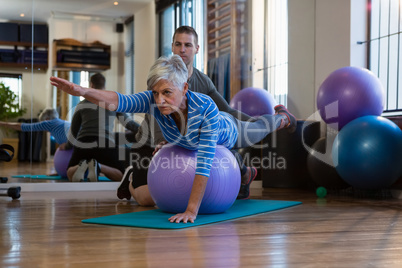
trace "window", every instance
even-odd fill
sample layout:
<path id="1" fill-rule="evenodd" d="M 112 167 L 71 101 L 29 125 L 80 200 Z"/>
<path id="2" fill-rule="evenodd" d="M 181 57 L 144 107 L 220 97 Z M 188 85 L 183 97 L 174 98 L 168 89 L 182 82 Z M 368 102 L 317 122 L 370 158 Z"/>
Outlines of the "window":
<path id="1" fill-rule="evenodd" d="M 3 82 L 6 87 L 10 87 L 8 88 L 17 96 L 17 100 L 20 107 L 21 107 L 21 96 L 20 98 L 22 91 L 22 75 L 20 74 L 10 74 L 0 73 L 0 82 Z"/>
<path id="2" fill-rule="evenodd" d="M 401 14 L 402 4 L 402 0 L 368 0 L 370 19 L 370 24 L 369 57 L 369 64 L 368 68 L 376 74 L 383 84 L 385 92 L 385 100 L 384 115 L 391 115 L 402 114 L 402 54 L 402 45 L 401 34 L 402 18 Z"/>
<path id="3" fill-rule="evenodd" d="M 70 81 L 83 87 L 89 87 L 89 82 L 90 76 L 91 74 L 87 71 L 70 71 L 69 73 Z M 85 99 L 84 97 L 80 96 L 81 97 L 77 96 L 68 95 L 69 111 L 66 119 L 67 121 L 71 121 L 75 110 L 76 105 L 81 101 Z"/>
<path id="4" fill-rule="evenodd" d="M 195 56 L 194 63 L 195 67 L 200 70 L 204 69 L 203 47 L 204 41 L 204 21 L 203 17 L 204 11 L 204 0 L 181 0 L 167 6 L 161 6 L 158 10 L 157 6 L 157 12 L 159 11 L 159 50 L 160 56 L 166 56 L 171 54 L 171 49 L 172 39 L 175 29 L 181 26 L 185 25 L 193 27 L 196 31 L 198 35 L 198 42 L 200 46 L 200 52 Z"/>
<path id="5" fill-rule="evenodd" d="M 287 106 L 288 82 L 288 24 L 287 1 L 279 0 L 254 0 L 253 3 L 253 49 L 253 86 L 266 89 L 270 92 L 277 102 Z"/>

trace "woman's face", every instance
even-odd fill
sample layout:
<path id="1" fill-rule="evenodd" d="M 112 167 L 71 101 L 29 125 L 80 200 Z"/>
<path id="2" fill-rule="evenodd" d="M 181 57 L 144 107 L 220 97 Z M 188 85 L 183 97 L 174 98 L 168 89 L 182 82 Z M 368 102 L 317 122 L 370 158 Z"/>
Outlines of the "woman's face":
<path id="1" fill-rule="evenodd" d="M 168 115 L 172 113 L 185 110 L 187 105 L 185 96 L 187 92 L 188 88 L 188 84 L 186 82 L 183 90 L 181 90 L 168 80 L 162 79 L 152 88 L 152 92 L 156 103 L 158 108 L 163 115 Z"/>

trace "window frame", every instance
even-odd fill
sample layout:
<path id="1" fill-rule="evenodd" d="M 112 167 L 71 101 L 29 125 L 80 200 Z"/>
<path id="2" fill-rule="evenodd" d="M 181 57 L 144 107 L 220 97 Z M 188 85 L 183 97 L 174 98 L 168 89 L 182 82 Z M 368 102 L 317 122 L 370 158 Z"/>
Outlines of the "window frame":
<path id="1" fill-rule="evenodd" d="M 204 0 L 178 0 L 171 4 L 163 6 L 163 8 L 157 9 L 159 25 L 159 32 L 158 36 L 159 40 L 159 56 L 166 56 L 171 54 L 171 49 L 172 39 L 175 29 L 181 26 L 185 25 L 193 27 L 196 31 L 198 35 L 198 42 L 201 48 L 198 54 L 195 55 L 194 62 L 194 67 L 200 70 L 204 70 L 204 30 Z M 172 27 L 166 30 L 164 17 L 169 10 L 173 11 L 173 16 L 169 19 L 172 20 Z"/>
<path id="2" fill-rule="evenodd" d="M 398 115 L 402 115 L 402 79 L 399 78 L 402 76 L 402 12 L 402 0 L 367 0 L 368 11 L 368 51 L 367 68 L 380 78 L 384 88 L 385 99 L 383 115 L 389 116 Z M 393 6 L 397 1 L 397 9 Z M 396 9 L 398 15 L 395 17 Z"/>

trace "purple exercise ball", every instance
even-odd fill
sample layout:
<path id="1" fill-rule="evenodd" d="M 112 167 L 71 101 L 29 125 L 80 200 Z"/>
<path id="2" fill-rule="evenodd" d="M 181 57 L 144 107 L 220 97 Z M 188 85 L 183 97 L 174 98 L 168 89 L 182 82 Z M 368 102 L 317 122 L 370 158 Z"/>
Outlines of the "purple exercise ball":
<path id="1" fill-rule="evenodd" d="M 169 144 L 162 147 L 152 159 L 148 171 L 148 185 L 151 196 L 158 207 L 163 211 L 173 213 L 180 213 L 186 210 L 191 191 L 196 170 L 196 160 L 197 151 L 190 150 L 174 145 Z M 222 213 L 231 207 L 235 201 L 240 190 L 241 178 L 239 166 L 234 156 L 228 149 L 223 146 L 217 145 L 216 151 L 210 174 L 204 195 L 199 210 L 199 214 L 205 214 Z"/>
<path id="2" fill-rule="evenodd" d="M 351 121 L 360 117 L 369 115 L 380 116 L 383 111 L 385 98 L 383 87 L 379 78 L 367 69 L 356 67 L 343 67 L 331 73 L 324 81 L 319 88 L 317 96 L 317 107 L 324 122 L 334 129 L 340 130 Z"/>
<path id="3" fill-rule="evenodd" d="M 54 158 L 54 166 L 59 176 L 63 177 L 67 177 L 67 172 L 68 164 L 72 155 L 73 149 L 67 150 L 61 150 L 58 148 L 55 153 Z"/>
<path id="4" fill-rule="evenodd" d="M 273 115 L 275 113 L 274 108 L 276 105 L 276 101 L 273 97 L 267 90 L 259 88 L 250 87 L 241 90 L 231 99 L 230 103 L 230 107 L 234 109 L 238 110 L 252 117 L 267 114 Z"/>

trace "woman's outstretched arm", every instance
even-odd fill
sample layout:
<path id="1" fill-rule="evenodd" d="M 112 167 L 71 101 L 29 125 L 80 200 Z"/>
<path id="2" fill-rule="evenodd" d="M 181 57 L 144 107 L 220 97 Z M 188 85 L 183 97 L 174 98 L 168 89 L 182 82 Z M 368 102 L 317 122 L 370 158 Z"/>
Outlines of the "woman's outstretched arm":
<path id="1" fill-rule="evenodd" d="M 105 109 L 113 111 L 117 110 L 118 104 L 118 98 L 117 93 L 113 91 L 101 90 L 90 88 L 85 88 L 61 78 L 55 77 L 51 77 L 50 80 L 52 85 L 65 92 L 71 95 L 76 96 L 81 96 L 93 103 Z"/>
<path id="2" fill-rule="evenodd" d="M 7 127 L 12 129 L 21 131 L 21 123 L 7 122 L 0 121 L 0 126 L 2 126 Z"/>

